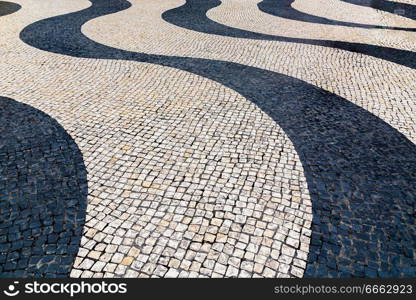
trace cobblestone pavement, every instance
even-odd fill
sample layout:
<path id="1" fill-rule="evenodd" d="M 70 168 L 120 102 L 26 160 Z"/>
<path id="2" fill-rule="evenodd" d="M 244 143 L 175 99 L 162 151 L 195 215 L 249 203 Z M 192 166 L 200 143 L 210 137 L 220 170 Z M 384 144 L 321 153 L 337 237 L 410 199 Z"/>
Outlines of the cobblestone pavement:
<path id="1" fill-rule="evenodd" d="M 345 2 L 357 5 L 370 7 L 408 18 L 416 20 L 416 9 L 412 0 L 391 1 L 385 0 L 369 0 L 365 1 L 361 0 L 340 0 Z"/>
<path id="2" fill-rule="evenodd" d="M 85 217 L 87 194 L 87 184 L 86 173 L 81 153 L 73 140 L 57 122 L 42 112 L 8 98 L 0 97 L 0 161 L 1 179 L 0 184 L 1 196 L 1 256 L 2 272 L 16 271 L 12 275 L 19 277 L 69 273 L 82 236 Z"/>
<path id="3" fill-rule="evenodd" d="M 358 6 L 335 0 L 294 1 L 287 17 L 261 11 L 259 1 L 245 0 L 204 1 L 82 0 L 58 2 L 51 0 L 15 0 L 22 9 L 0 17 L 0 72 L 7 75 L 0 85 L 0 109 L 0 195 L 1 199 L 0 248 L 0 276 L 147 277 L 334 277 L 416 276 L 416 235 L 415 218 L 416 176 L 415 51 L 414 21 L 386 12 Z M 331 24 L 315 20 L 324 17 L 338 21 Z M 303 21 L 296 17 L 300 13 L 312 16 Z"/>
<path id="4" fill-rule="evenodd" d="M 341 6 L 342 11 L 342 2 L 340 5 L 339 1 L 323 1 L 319 0 L 305 1 L 297 1 L 296 5 L 294 0 L 283 0 L 279 1 L 269 0 L 263 0 L 258 5 L 260 10 L 282 18 L 296 20 L 306 22 L 330 25 L 339 25 L 349 27 L 376 28 L 380 29 L 401 30 L 415 31 L 415 28 L 404 28 L 402 23 L 400 27 L 396 27 L 356 23 L 338 20 L 335 18 L 328 18 L 328 15 L 323 14 L 323 10 L 325 11 L 326 7 L 331 6 L 330 13 L 338 10 L 335 8 Z M 301 11 L 305 5 L 308 9 L 317 10 L 311 14 L 306 11 Z"/>

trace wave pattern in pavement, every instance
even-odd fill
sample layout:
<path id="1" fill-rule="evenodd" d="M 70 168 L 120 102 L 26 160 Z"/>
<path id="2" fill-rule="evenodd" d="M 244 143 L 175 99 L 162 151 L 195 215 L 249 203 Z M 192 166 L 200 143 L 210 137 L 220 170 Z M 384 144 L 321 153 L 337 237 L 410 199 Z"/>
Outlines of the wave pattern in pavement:
<path id="1" fill-rule="evenodd" d="M 3 16 L 5 16 L 13 13 L 17 11 L 21 8 L 21 6 L 15 3 L 3 1 L 0 1 L 0 17 Z"/>
<path id="2" fill-rule="evenodd" d="M 383 0 L 340 0 L 348 3 L 357 5 L 370 7 L 387 12 L 401 16 L 411 19 L 416 20 L 416 5 L 402 2 L 398 2 Z"/>
<path id="3" fill-rule="evenodd" d="M 46 51 L 78 57 L 131 60 L 176 68 L 208 78 L 233 89 L 254 103 L 273 118 L 291 139 L 302 161 L 313 204 L 314 222 L 306 276 L 355 276 L 388 275 L 407 276 L 414 273 L 414 254 L 409 246 L 414 242 L 414 194 L 415 146 L 394 129 L 373 115 L 333 94 L 327 93 L 294 78 L 268 71 L 233 63 L 193 58 L 159 56 L 126 51 L 105 46 L 94 42 L 83 35 L 80 30 L 82 24 L 94 18 L 128 8 L 130 3 L 124 1 L 92 1 L 93 5 L 83 11 L 47 19 L 35 23 L 22 30 L 21 37 L 27 44 Z"/>
<path id="4" fill-rule="evenodd" d="M 206 15 L 207 11 L 221 4 L 220 0 L 210 0 L 206 1 L 196 0 L 187 0 L 184 5 L 166 12 L 162 14 L 163 19 L 178 26 L 192 30 L 212 34 L 241 38 L 260 40 L 266 40 L 306 44 L 334 48 L 363 54 L 386 60 L 403 65 L 410 68 L 416 68 L 416 60 L 415 53 L 410 51 L 368 44 L 350 42 L 325 40 L 306 39 L 281 36 L 258 33 L 231 27 L 218 23 L 210 19 Z M 191 17 L 183 17 L 185 16 L 193 16 Z"/>

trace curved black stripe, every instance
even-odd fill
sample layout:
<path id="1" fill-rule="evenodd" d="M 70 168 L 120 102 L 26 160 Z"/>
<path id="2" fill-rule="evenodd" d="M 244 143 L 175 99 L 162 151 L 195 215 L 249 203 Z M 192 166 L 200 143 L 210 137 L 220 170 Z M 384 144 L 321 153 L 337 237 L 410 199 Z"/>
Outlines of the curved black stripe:
<path id="1" fill-rule="evenodd" d="M 58 122 L 43 112 L 9 98 L 0 97 L 0 277 L 68 277 L 79 247 L 85 221 L 87 201 L 87 177 L 82 155 L 75 142 Z"/>
<path id="2" fill-rule="evenodd" d="M 166 21 L 178 26 L 188 29 L 209 34 L 214 34 L 218 35 L 259 40 L 270 40 L 297 43 L 336 48 L 347 51 L 355 52 L 386 60 L 412 68 L 416 68 L 416 56 L 414 52 L 405 50 L 365 44 L 326 40 L 322 40 L 295 38 L 263 34 L 235 28 L 218 23 L 210 19 L 206 15 L 207 11 L 221 4 L 220 0 L 187 0 L 183 6 L 167 11 L 162 14 L 162 18 Z"/>
<path id="3" fill-rule="evenodd" d="M 333 25 L 351 27 L 371 29 L 379 29 L 400 30 L 407 31 L 416 32 L 416 28 L 394 27 L 363 24 L 348 22 L 334 20 L 322 17 L 316 16 L 302 12 L 295 9 L 290 5 L 296 0 L 264 0 L 258 4 L 258 8 L 262 11 L 269 14 L 283 18 L 290 19 L 298 21 L 306 22 L 329 25 Z"/>
<path id="4" fill-rule="evenodd" d="M 3 16 L 14 13 L 15 12 L 22 8 L 21 7 L 20 5 L 15 3 L 3 1 L 0 1 L 0 17 Z"/>
<path id="5" fill-rule="evenodd" d="M 81 11 L 39 21 L 28 26 L 21 33 L 21 39 L 31 46 L 48 51 L 76 57 L 127 60 L 150 63 L 184 70 L 213 80 L 236 91 L 254 103 L 277 122 L 291 139 L 302 162 L 312 199 L 314 216 L 310 255 L 306 276 L 358 276 L 371 275 L 411 276 L 416 274 L 414 246 L 416 240 L 415 223 L 416 177 L 416 146 L 395 129 L 367 111 L 334 94 L 326 92 L 302 81 L 288 76 L 240 64 L 215 60 L 139 53 L 113 48 L 98 43 L 81 34 L 81 26 L 88 21 L 98 17 L 126 9 L 131 6 L 126 0 L 91 0 L 92 6 Z"/>
<path id="6" fill-rule="evenodd" d="M 395 2 L 384 0 L 340 0 L 348 3 L 357 5 L 370 7 L 387 12 L 405 17 L 411 19 L 416 20 L 416 5 L 409 4 L 405 3 Z"/>

